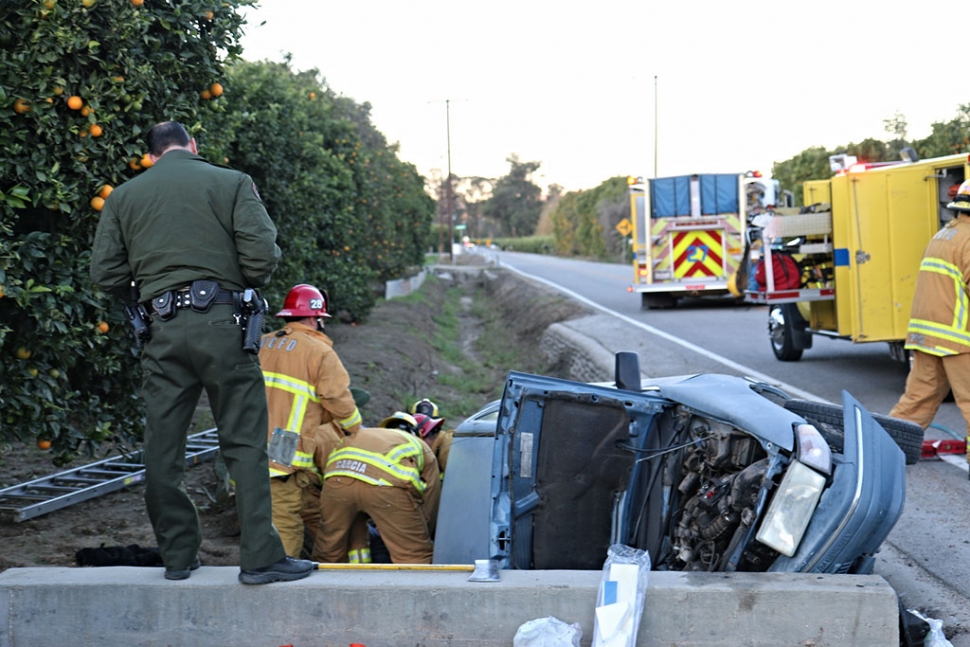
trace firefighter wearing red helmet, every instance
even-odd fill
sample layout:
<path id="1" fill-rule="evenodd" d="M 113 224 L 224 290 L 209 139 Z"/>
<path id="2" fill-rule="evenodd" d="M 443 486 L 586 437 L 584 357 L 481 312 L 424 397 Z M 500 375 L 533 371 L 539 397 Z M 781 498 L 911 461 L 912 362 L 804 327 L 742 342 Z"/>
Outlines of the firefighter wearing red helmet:
<path id="1" fill-rule="evenodd" d="M 889 415 L 914 422 L 926 429 L 931 423 L 942 401 L 950 390 L 970 429 L 970 299 L 967 292 L 970 279 L 970 179 L 961 184 L 954 199 L 946 206 L 957 215 L 931 239 L 924 252 L 917 277 L 905 349 L 912 351 L 913 358 L 904 393 Z"/>
<path id="2" fill-rule="evenodd" d="M 445 419 L 421 413 L 415 413 L 413 417 L 417 423 L 418 432 L 422 439 L 430 446 L 438 461 L 440 471 L 443 480 L 454 432 L 454 430 L 444 430 Z M 433 410 L 437 411 L 436 405 Z"/>
<path id="3" fill-rule="evenodd" d="M 361 426 L 361 416 L 350 389 L 350 378 L 324 330 L 324 319 L 329 318 L 329 299 L 327 293 L 309 284 L 300 284 L 293 287 L 286 296 L 283 307 L 276 315 L 286 321 L 282 329 L 263 336 L 259 353 L 269 411 L 268 446 L 273 521 L 282 539 L 288 556 L 299 557 L 304 546 L 304 528 L 310 531 L 311 537 L 317 534 L 320 516 L 318 500 L 326 458 L 345 435 L 355 433 Z"/>

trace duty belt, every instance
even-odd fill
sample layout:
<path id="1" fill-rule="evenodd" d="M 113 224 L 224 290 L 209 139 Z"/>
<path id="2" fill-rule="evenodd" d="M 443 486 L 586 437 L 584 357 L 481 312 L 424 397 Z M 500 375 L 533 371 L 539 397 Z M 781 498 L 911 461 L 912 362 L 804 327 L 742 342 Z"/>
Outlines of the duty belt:
<path id="1" fill-rule="evenodd" d="M 165 292 L 153 298 L 150 302 L 151 312 L 163 321 L 173 318 L 179 309 L 189 308 L 197 312 L 207 312 L 213 304 L 235 304 L 239 293 L 220 288 L 218 282 L 211 280 L 196 280 L 189 286 Z"/>
<path id="2" fill-rule="evenodd" d="M 174 291 L 174 304 L 177 309 L 186 308 L 191 306 L 190 287 L 185 287 Z M 216 292 L 216 296 L 210 303 L 210 305 L 223 304 L 233 304 L 235 293 L 229 290 L 219 288 Z M 203 296 L 206 296 L 203 289 Z"/>

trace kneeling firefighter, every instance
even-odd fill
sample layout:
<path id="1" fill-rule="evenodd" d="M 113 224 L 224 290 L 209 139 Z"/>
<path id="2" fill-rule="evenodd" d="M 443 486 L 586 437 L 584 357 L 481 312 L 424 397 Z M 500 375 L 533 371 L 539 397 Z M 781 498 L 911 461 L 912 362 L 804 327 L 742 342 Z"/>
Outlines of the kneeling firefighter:
<path id="1" fill-rule="evenodd" d="M 379 427 L 365 428 L 348 437 L 330 454 L 324 473 L 324 485 L 321 495 L 322 525 L 312 554 L 321 562 L 346 562 L 354 530 L 368 516 L 373 520 L 389 552 L 392 563 L 431 563 L 433 548 L 429 523 L 436 515 L 440 493 L 439 472 L 436 460 L 430 448 L 415 436 L 399 429 Z"/>

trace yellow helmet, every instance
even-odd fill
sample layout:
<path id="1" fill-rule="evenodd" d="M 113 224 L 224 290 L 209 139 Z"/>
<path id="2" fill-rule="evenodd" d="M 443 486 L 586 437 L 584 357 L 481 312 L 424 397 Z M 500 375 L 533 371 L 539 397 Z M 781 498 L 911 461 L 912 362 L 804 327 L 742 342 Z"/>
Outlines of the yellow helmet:
<path id="1" fill-rule="evenodd" d="M 960 212 L 970 212 L 970 179 L 962 183 L 958 189 L 954 198 L 951 202 L 946 205 L 948 209 Z"/>
<path id="2" fill-rule="evenodd" d="M 423 414 L 430 417 L 437 418 L 439 414 L 438 406 L 433 402 L 426 398 L 425 398 L 412 404 L 409 409 L 411 414 Z"/>
<path id="3" fill-rule="evenodd" d="M 398 411 L 383 420 L 378 426 L 380 427 L 398 429 L 418 436 L 418 424 L 414 417 L 410 414 Z"/>

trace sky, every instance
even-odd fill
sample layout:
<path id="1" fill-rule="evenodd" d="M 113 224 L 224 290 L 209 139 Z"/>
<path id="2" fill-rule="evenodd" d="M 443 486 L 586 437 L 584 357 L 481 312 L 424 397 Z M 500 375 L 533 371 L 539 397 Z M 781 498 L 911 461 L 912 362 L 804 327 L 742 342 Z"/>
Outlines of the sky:
<path id="1" fill-rule="evenodd" d="M 883 122 L 900 112 L 907 120 L 909 138 L 927 137 L 932 123 L 953 120 L 961 103 L 970 103 L 962 78 L 967 43 L 956 24 L 966 15 L 965 0 L 906 1 L 900 0 L 664 0 L 495 0 L 473 3 L 466 0 L 264 0 L 248 12 L 243 59 L 280 61 L 289 52 L 294 70 L 317 69 L 331 91 L 372 106 L 372 122 L 423 175 L 450 170 L 458 176 L 501 177 L 509 172 L 509 156 L 542 163 L 532 180 L 543 187 L 556 183 L 568 190 L 591 189 L 613 176 L 661 177 L 697 173 L 770 172 L 771 166 L 815 145 L 830 149 L 870 137 L 889 139 Z"/>

